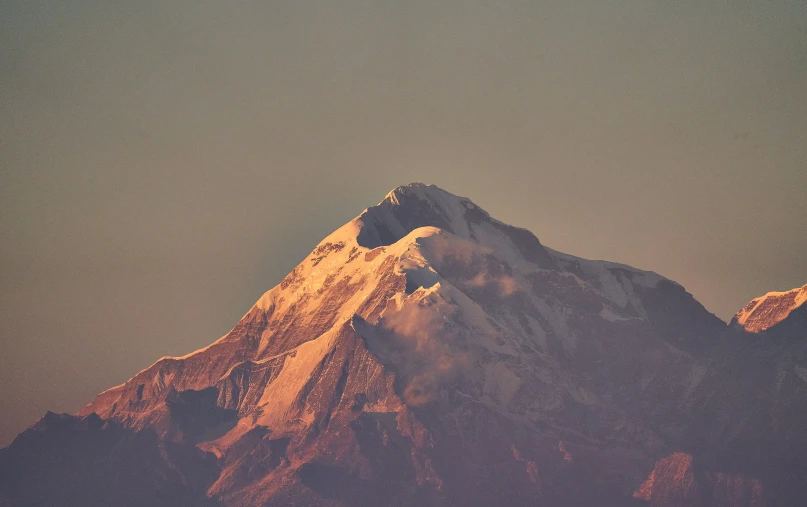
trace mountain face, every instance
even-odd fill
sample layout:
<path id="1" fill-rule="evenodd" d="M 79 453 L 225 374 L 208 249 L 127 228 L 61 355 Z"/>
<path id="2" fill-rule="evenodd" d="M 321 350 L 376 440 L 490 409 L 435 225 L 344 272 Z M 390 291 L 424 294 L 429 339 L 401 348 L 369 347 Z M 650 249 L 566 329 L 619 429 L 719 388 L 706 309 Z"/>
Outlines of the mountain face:
<path id="1" fill-rule="evenodd" d="M 807 285 L 784 292 L 770 292 L 758 298 L 753 299 L 750 303 L 736 314 L 732 320 L 732 325 L 752 333 L 758 333 L 769 330 L 786 320 L 789 326 L 798 319 L 801 326 L 807 325 Z"/>
<path id="2" fill-rule="evenodd" d="M 183 357 L 164 357 L 125 383 L 105 391 L 75 416 L 48 414 L 0 453 L 0 505 L 301 505 L 324 506 L 432 505 L 675 506 L 794 506 L 807 496 L 807 351 L 798 309 L 757 312 L 757 299 L 735 320 L 746 328 L 726 327 L 678 284 L 654 273 L 611 262 L 586 260 L 548 249 L 531 232 L 499 222 L 472 202 L 429 185 L 413 184 L 394 189 L 380 202 L 323 240 L 279 285 L 265 293 L 229 333 L 206 348 Z M 752 326 L 775 321 L 761 338 Z"/>

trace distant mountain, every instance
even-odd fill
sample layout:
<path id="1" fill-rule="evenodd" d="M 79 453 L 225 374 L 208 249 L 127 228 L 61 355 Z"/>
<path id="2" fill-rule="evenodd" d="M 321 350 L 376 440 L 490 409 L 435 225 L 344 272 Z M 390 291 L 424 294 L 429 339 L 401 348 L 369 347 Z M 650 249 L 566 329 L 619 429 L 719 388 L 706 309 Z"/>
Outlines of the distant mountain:
<path id="1" fill-rule="evenodd" d="M 189 505 L 253 506 L 260 505 L 361 506 L 401 505 L 704 506 L 792 506 L 807 498 L 807 358 L 803 325 L 782 325 L 791 319 L 777 312 L 767 338 L 727 325 L 710 313 L 680 285 L 657 274 L 610 262 L 585 260 L 546 248 L 531 232 L 499 222 L 471 201 L 430 185 L 412 184 L 400 187 L 323 240 L 279 285 L 266 292 L 227 335 L 205 348 L 180 358 L 164 357 L 123 384 L 103 392 L 76 416 L 48 414 L 0 453 L 0 505 Z"/>
<path id="2" fill-rule="evenodd" d="M 770 292 L 758 298 L 754 299 L 734 316 L 731 323 L 746 331 L 754 333 L 759 333 L 770 329 L 787 319 L 800 319 L 803 325 L 807 322 L 804 318 L 807 312 L 807 285 L 784 292 Z"/>

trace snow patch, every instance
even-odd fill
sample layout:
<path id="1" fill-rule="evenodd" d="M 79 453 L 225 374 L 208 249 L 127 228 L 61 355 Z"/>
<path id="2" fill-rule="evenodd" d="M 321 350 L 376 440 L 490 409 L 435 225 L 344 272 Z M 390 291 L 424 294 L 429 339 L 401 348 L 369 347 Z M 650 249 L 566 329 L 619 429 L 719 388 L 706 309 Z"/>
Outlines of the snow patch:
<path id="1" fill-rule="evenodd" d="M 521 384 L 521 379 L 502 362 L 498 362 L 493 364 L 486 364 L 484 369 L 485 373 L 484 393 L 504 407 L 507 407 Z"/>
<path id="2" fill-rule="evenodd" d="M 604 305 L 599 314 L 601 318 L 611 322 L 626 321 L 633 320 L 637 319 L 634 317 L 623 317 L 619 315 L 614 312 L 609 308 Z"/>

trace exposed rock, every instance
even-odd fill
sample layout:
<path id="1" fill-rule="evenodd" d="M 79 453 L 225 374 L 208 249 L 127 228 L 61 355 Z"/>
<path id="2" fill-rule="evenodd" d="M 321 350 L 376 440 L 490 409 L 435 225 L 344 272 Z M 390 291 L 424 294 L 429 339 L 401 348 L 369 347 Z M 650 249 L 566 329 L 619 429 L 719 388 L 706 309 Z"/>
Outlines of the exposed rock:
<path id="1" fill-rule="evenodd" d="M 732 320 L 732 324 L 748 332 L 755 333 L 766 331 L 778 325 L 787 319 L 793 319 L 800 316 L 801 326 L 806 326 L 807 320 L 804 318 L 807 312 L 807 285 L 784 292 L 771 292 L 753 300 L 745 307 L 736 314 Z"/>

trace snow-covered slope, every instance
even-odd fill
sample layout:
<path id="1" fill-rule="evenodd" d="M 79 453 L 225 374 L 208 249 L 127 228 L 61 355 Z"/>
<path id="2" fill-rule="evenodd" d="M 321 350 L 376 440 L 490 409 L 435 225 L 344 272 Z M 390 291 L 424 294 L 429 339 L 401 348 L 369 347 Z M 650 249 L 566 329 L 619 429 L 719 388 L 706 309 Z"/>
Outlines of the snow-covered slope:
<path id="1" fill-rule="evenodd" d="M 102 393 L 77 416 L 85 419 L 98 416 L 123 431 L 154 435 L 157 447 L 199 452 L 218 463 L 215 473 L 187 479 L 191 492 L 225 506 L 274 504 L 327 505 L 533 505 L 629 505 L 678 488 L 674 470 L 687 470 L 693 459 L 666 459 L 689 444 L 693 393 L 701 392 L 713 349 L 727 328 L 678 284 L 657 274 L 610 262 L 585 260 L 548 249 L 529 231 L 504 224 L 470 201 L 434 186 L 414 183 L 394 189 L 381 201 L 324 239 L 280 284 L 265 293 L 230 332 L 208 347 L 182 357 L 161 359 L 126 382 Z M 32 457 L 29 444 L 50 431 L 44 423 L 14 443 L 0 463 L 0 472 Z M 24 478 L 0 480 L 0 492 L 26 501 L 31 497 Z M 165 457 L 154 466 L 173 466 L 187 476 L 194 467 Z M 726 480 L 747 484 L 731 470 L 724 472 Z M 108 438 L 100 431 L 85 438 Z"/>
<path id="2" fill-rule="evenodd" d="M 748 332 L 757 333 L 768 330 L 786 319 L 795 311 L 804 307 L 807 302 L 807 285 L 784 292 L 770 292 L 760 297 L 754 299 L 734 316 L 732 322 Z"/>

